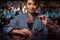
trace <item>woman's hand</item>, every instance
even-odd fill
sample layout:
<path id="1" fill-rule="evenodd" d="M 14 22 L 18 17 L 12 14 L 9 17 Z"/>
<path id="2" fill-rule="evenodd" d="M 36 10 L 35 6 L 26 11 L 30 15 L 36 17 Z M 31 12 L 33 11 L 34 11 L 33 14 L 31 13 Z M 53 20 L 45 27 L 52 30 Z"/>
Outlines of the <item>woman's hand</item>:
<path id="1" fill-rule="evenodd" d="M 27 28 L 26 30 L 25 28 L 20 30 L 14 29 L 13 28 L 12 33 L 23 34 L 24 35 L 28 35 L 30 38 L 32 34 Z"/>
<path id="2" fill-rule="evenodd" d="M 48 21 L 48 17 L 46 15 L 42 15 L 38 17 L 43 21 L 41 22 L 45 25 L 47 25 Z"/>
<path id="3" fill-rule="evenodd" d="M 26 34 L 30 36 L 31 38 L 32 33 L 27 29 L 23 28 L 25 29 L 23 29 L 19 31 L 23 34 Z"/>

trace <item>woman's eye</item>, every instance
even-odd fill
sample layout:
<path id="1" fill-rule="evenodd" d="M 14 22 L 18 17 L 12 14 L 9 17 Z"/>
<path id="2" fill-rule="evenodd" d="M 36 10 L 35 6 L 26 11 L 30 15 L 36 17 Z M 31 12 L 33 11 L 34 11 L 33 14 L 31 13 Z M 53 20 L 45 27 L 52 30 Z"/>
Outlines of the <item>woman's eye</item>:
<path id="1" fill-rule="evenodd" d="M 28 5 L 31 5 L 31 3 L 28 3 Z"/>

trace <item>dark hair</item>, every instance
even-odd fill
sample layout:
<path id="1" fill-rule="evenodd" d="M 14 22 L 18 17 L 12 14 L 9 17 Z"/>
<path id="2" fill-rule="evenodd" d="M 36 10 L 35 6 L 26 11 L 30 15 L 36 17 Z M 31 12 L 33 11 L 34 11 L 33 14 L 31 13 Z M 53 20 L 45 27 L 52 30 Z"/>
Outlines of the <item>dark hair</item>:
<path id="1" fill-rule="evenodd" d="M 33 0 L 36 4 L 40 4 L 40 0 Z M 28 0 L 25 0 L 25 2 L 26 4 Z"/>

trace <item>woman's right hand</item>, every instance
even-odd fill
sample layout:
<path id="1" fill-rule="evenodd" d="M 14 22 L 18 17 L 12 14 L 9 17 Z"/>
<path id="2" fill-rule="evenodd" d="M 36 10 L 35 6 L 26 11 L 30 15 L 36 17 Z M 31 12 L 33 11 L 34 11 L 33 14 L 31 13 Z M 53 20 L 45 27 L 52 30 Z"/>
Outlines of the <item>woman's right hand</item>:
<path id="1" fill-rule="evenodd" d="M 32 34 L 28 29 L 23 28 L 25 29 L 20 30 L 21 35 L 22 34 L 27 34 L 30 38 Z"/>
<path id="2" fill-rule="evenodd" d="M 22 34 L 24 35 L 28 35 L 30 38 L 32 34 L 27 28 L 26 30 L 25 28 L 20 30 L 15 29 L 11 32 L 13 33 Z"/>

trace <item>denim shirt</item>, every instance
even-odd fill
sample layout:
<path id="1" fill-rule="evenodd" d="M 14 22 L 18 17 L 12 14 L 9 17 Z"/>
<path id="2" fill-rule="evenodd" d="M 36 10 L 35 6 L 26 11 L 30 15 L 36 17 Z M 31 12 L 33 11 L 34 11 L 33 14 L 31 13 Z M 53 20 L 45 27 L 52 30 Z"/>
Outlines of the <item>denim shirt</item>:
<path id="1" fill-rule="evenodd" d="M 4 32 L 9 33 L 13 28 L 20 29 L 20 30 L 24 28 L 28 29 L 28 24 L 27 26 L 28 18 L 28 14 L 26 12 L 25 14 L 21 14 L 15 17 L 12 21 L 12 22 L 7 25 L 3 28 Z M 40 34 L 38 36 L 34 34 L 37 33 L 37 34 L 43 32 L 48 32 L 49 28 L 44 25 L 41 20 L 41 19 L 38 18 L 39 15 L 40 17 L 39 13 L 36 13 L 35 17 L 34 15 L 33 23 L 33 27 L 31 31 L 33 34 L 32 38 L 38 38 L 35 40 L 38 40 L 40 37 L 41 39 Z M 60 29 L 58 25 L 57 24 L 56 26 L 58 29 L 56 31 L 57 33 Z M 48 21 L 49 23 L 53 23 L 49 20 Z"/>

